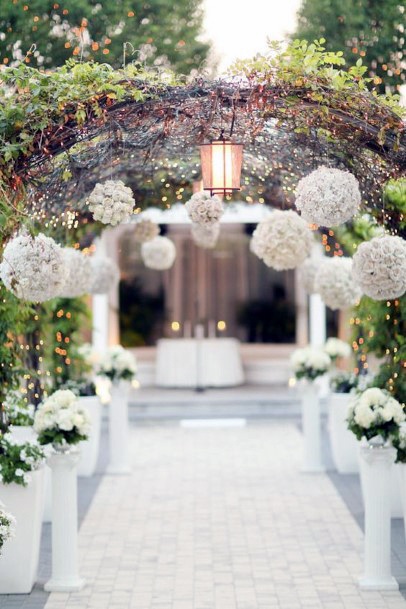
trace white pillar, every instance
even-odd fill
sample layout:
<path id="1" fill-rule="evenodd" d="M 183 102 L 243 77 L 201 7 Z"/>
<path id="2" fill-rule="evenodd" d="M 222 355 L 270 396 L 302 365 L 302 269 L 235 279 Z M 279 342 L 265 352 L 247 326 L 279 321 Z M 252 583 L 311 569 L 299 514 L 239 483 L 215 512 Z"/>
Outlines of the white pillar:
<path id="1" fill-rule="evenodd" d="M 128 437 L 129 433 L 128 416 L 128 403 L 130 387 L 129 381 L 120 381 L 117 383 L 113 383 L 111 389 L 111 399 L 108 407 L 109 409 L 109 464 L 106 471 L 110 474 L 126 474 L 130 473 L 129 444 Z"/>
<path id="2" fill-rule="evenodd" d="M 108 294 L 96 294 L 92 296 L 92 343 L 93 347 L 96 352 L 103 353 L 107 350 L 109 342 L 109 299 Z M 96 257 L 106 257 L 106 240 L 104 234 L 96 240 L 96 251 L 94 255 Z"/>
<path id="3" fill-rule="evenodd" d="M 303 440 L 304 444 L 303 449 L 303 462 L 301 470 L 304 472 L 313 473 L 326 471 L 322 461 L 321 438 L 321 428 L 320 405 L 317 385 L 313 382 L 305 382 L 301 388 L 302 404 L 302 420 Z"/>
<path id="4" fill-rule="evenodd" d="M 44 589 L 51 592 L 77 591 L 82 589 L 85 584 L 85 580 L 79 576 L 78 567 L 78 532 L 77 497 L 77 465 L 80 456 L 79 452 L 56 453 L 49 456 L 48 463 L 52 471 L 52 572 L 51 579 L 45 584 Z"/>
<path id="5" fill-rule="evenodd" d="M 309 298 L 309 324 L 310 344 L 315 347 L 322 346 L 326 340 L 326 307 L 319 294 L 311 294 Z"/>
<path id="6" fill-rule="evenodd" d="M 374 446 L 369 445 L 360 447 L 361 463 L 361 475 L 363 479 L 363 484 L 365 511 L 364 556 L 364 572 L 359 581 L 360 588 L 374 590 L 398 590 L 398 584 L 391 573 L 391 493 L 390 489 L 391 479 L 391 471 L 395 458 L 395 451 L 392 447 Z"/>

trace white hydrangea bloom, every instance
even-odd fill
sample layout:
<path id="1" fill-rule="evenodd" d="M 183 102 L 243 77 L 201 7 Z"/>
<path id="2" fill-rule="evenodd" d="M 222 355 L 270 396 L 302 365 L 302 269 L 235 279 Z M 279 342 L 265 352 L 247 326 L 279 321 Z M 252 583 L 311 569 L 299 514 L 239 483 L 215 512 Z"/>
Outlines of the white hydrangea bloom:
<path id="1" fill-rule="evenodd" d="M 137 242 L 142 243 L 149 241 L 153 239 L 160 234 L 160 228 L 158 224 L 147 218 L 139 217 L 134 225 L 134 233 L 133 231 L 134 238 Z"/>
<path id="2" fill-rule="evenodd" d="M 369 241 L 360 244 L 353 258 L 353 275 L 354 279 L 366 295 L 376 300 L 391 300 L 402 296 L 406 290 L 406 241 L 397 236 L 385 236 L 381 237 L 375 237 Z"/>
<path id="3" fill-rule="evenodd" d="M 306 292 L 309 294 L 315 293 L 315 279 L 319 269 L 321 263 L 323 258 L 308 257 L 304 262 L 299 268 L 300 276 L 301 279 Z"/>
<path id="4" fill-rule="evenodd" d="M 348 418 L 354 420 L 356 424 L 365 429 L 381 425 L 386 423 L 392 421 L 399 425 L 405 421 L 406 417 L 402 405 L 395 399 L 379 388 L 374 387 L 366 390 L 361 394 L 352 398 L 348 415 Z"/>
<path id="5" fill-rule="evenodd" d="M 2 261 L 0 265 L 0 276 L 6 287 L 22 300 L 37 302 L 44 302 L 57 296 L 65 280 L 65 269 L 62 249 L 53 239 L 40 234 L 35 237 L 25 234 L 20 234 L 9 241 L 4 249 Z"/>
<path id="6" fill-rule="evenodd" d="M 158 236 L 153 239 L 142 244 L 141 249 L 141 256 L 146 267 L 156 270 L 168 270 L 173 264 L 176 257 L 176 249 L 174 244 L 168 237 Z"/>
<path id="7" fill-rule="evenodd" d="M 92 271 L 89 257 L 80 251 L 73 248 L 63 248 L 62 251 L 64 259 L 65 277 L 65 281 L 58 294 L 58 296 L 65 298 L 73 298 L 78 297 L 90 292 L 91 285 Z"/>
<path id="8" fill-rule="evenodd" d="M 100 257 L 99 256 L 90 258 L 91 276 L 90 294 L 104 294 L 109 292 L 111 288 L 116 286 L 119 280 L 120 273 L 118 268 L 114 261 L 106 257 Z"/>
<path id="9" fill-rule="evenodd" d="M 321 264 L 315 279 L 315 288 L 327 306 L 334 310 L 339 309 L 345 309 L 355 304 L 361 296 L 361 291 L 353 279 L 352 274 L 352 258 L 336 257 L 330 258 L 325 258 Z"/>
<path id="10" fill-rule="evenodd" d="M 71 390 L 58 390 L 52 394 L 38 407 L 34 421 L 34 429 L 38 434 L 48 430 L 54 430 L 71 431 L 74 427 L 80 435 L 87 436 L 90 430 L 91 421 L 87 409 L 83 408 L 80 403 L 77 396 Z"/>
<path id="11" fill-rule="evenodd" d="M 192 223 L 191 233 L 194 243 L 199 247 L 210 249 L 214 248 L 216 246 L 220 233 L 220 224 L 218 223 L 209 225 L 205 224 Z"/>
<path id="12" fill-rule="evenodd" d="M 129 218 L 132 215 L 135 202 L 132 191 L 120 180 L 107 180 L 106 182 L 97 184 L 88 199 L 88 206 L 93 215 L 93 220 L 114 226 Z"/>
<path id="13" fill-rule="evenodd" d="M 290 361 L 292 367 L 295 374 L 298 378 L 306 378 L 310 380 L 314 380 L 318 376 L 325 374 L 329 369 L 331 364 L 331 360 L 327 353 L 322 348 L 318 347 L 307 346 L 307 347 L 296 349 L 291 356 Z"/>
<path id="14" fill-rule="evenodd" d="M 202 191 L 194 194 L 188 202 L 185 205 L 188 214 L 193 223 L 207 225 L 214 224 L 219 222 L 224 212 L 224 208 L 221 200 L 217 195 L 211 196 L 208 192 Z"/>
<path id="15" fill-rule="evenodd" d="M 322 166 L 300 180 L 296 189 L 296 199 L 295 204 L 301 215 L 306 221 L 327 227 L 339 225 L 347 221 L 357 214 L 361 201 L 361 197 L 358 180 L 351 173 L 338 169 Z"/>
<path id="16" fill-rule="evenodd" d="M 130 380 L 135 377 L 137 370 L 136 360 L 132 353 L 125 349 L 120 345 L 116 345 L 110 347 L 103 355 L 100 360 L 99 367 L 99 374 L 102 376 L 106 376 L 112 380 L 117 380 L 121 378 Z"/>
<path id="17" fill-rule="evenodd" d="M 265 262 L 267 266 L 280 270 L 290 269 L 299 266 L 310 253 L 313 242 L 313 236 L 305 221 L 295 212 L 291 210 L 285 211 L 275 210 L 266 218 L 259 222 L 253 234 L 250 245 L 251 251 Z"/>
<path id="18" fill-rule="evenodd" d="M 346 342 L 334 337 L 330 337 L 332 338 L 328 338 L 324 346 L 324 351 L 331 357 L 329 358 L 335 359 L 339 357 L 346 358 L 351 355 L 351 349 L 350 345 Z"/>

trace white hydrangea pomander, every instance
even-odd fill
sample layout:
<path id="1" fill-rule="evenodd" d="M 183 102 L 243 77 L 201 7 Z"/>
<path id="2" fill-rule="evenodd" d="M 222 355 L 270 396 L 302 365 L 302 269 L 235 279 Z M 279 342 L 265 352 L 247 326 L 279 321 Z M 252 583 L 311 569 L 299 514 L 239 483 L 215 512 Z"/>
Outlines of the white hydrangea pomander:
<path id="1" fill-rule="evenodd" d="M 305 221 L 295 212 L 291 210 L 283 211 L 279 210 L 275 210 L 267 217 L 259 222 L 253 234 L 250 245 L 251 251 L 261 259 L 263 260 L 266 265 L 279 271 L 294 268 L 300 265 L 303 261 L 310 253 L 313 243 L 313 236 Z"/>
<path id="2" fill-rule="evenodd" d="M 399 236 L 389 236 L 375 237 L 368 241 L 361 243 L 353 257 L 353 280 L 358 283 L 364 294 L 375 300 L 391 300 L 402 296 L 406 290 L 406 241 Z"/>
<path id="3" fill-rule="evenodd" d="M 92 271 L 89 257 L 80 251 L 73 248 L 62 248 L 64 260 L 65 274 L 65 280 L 59 291 L 58 296 L 64 298 L 73 298 L 82 296 L 90 292 L 92 281 Z"/>
<path id="4" fill-rule="evenodd" d="M 212 249 L 216 246 L 220 233 L 220 224 L 218 223 L 210 225 L 199 224 L 197 223 L 192 223 L 191 233 L 193 240 L 197 246 L 208 249 Z"/>
<path id="5" fill-rule="evenodd" d="M 189 201 L 186 202 L 185 207 L 192 222 L 198 224 L 209 225 L 214 224 L 219 222 L 224 212 L 224 208 L 221 199 L 216 195 L 212 196 L 207 192 L 202 191 L 194 194 Z"/>
<path id="6" fill-rule="evenodd" d="M 158 224 L 147 218 L 140 217 L 134 224 L 134 230 L 133 235 L 135 240 L 139 243 L 143 243 L 153 239 L 160 234 L 160 228 Z"/>
<path id="7" fill-rule="evenodd" d="M 109 292 L 111 288 L 116 286 L 119 280 L 120 276 L 119 268 L 117 266 L 114 261 L 106 257 L 95 256 L 90 258 L 91 277 L 90 294 L 105 294 Z"/>
<path id="8" fill-rule="evenodd" d="M 318 272 L 321 263 L 323 258 L 310 257 L 305 260 L 303 264 L 299 267 L 300 277 L 305 290 L 308 294 L 312 294 L 316 292 L 315 285 L 315 279 Z"/>
<path id="9" fill-rule="evenodd" d="M 141 249 L 141 256 L 146 267 L 155 270 L 168 270 L 173 264 L 176 257 L 176 249 L 174 243 L 169 238 L 162 236 L 158 236 L 153 239 L 142 244 Z"/>
<path id="10" fill-rule="evenodd" d="M 87 200 L 89 208 L 93 215 L 93 220 L 114 226 L 129 218 L 132 215 L 135 202 L 132 191 L 120 180 L 108 180 L 102 184 L 98 182 Z"/>
<path id="11" fill-rule="evenodd" d="M 65 272 L 63 250 L 53 239 L 41 233 L 34 237 L 26 233 L 21 233 L 9 241 L 4 249 L 2 261 L 0 265 L 0 276 L 7 289 L 20 299 L 33 302 L 44 302 L 57 296 L 65 280 Z"/>
<path id="12" fill-rule="evenodd" d="M 362 295 L 361 291 L 353 279 L 352 274 L 352 258 L 340 257 L 335 256 L 331 258 L 324 258 L 320 265 L 319 270 L 315 279 L 315 289 L 320 295 L 325 304 L 333 310 L 341 309 L 345 309 L 355 305 Z"/>
<path id="13" fill-rule="evenodd" d="M 361 195 L 358 180 L 350 172 L 338 169 L 322 166 L 300 180 L 296 189 L 296 207 L 301 213 L 302 218 L 309 222 L 328 227 L 340 225 L 349 220 L 358 212 L 361 202 Z"/>

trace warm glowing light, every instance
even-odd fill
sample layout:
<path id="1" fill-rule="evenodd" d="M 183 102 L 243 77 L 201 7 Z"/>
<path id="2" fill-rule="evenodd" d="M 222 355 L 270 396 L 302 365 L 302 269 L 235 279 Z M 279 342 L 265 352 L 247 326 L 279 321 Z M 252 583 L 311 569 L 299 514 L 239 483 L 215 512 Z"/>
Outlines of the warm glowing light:
<path id="1" fill-rule="evenodd" d="M 204 190 L 210 190 L 211 194 L 220 194 L 225 195 L 241 189 L 240 183 L 242 160 L 242 144 L 234 143 L 230 140 L 225 139 L 222 137 L 217 140 L 212 141 L 211 143 L 200 146 L 203 187 Z"/>
<path id="2" fill-rule="evenodd" d="M 220 331 L 225 331 L 227 326 L 226 327 L 226 322 L 222 320 L 219 320 L 217 324 L 217 329 Z"/>
<path id="3" fill-rule="evenodd" d="M 174 332 L 178 332 L 180 329 L 180 323 L 178 321 L 174 321 L 171 323 L 171 327 Z"/>

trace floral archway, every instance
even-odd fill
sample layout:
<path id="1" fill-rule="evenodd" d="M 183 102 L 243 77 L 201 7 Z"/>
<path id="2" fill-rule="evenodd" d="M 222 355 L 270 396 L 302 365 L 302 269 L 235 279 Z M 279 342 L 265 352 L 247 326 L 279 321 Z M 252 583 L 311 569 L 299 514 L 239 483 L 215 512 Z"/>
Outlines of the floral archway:
<path id="1" fill-rule="evenodd" d="M 359 181 L 363 200 L 362 207 L 392 234 L 403 234 L 404 222 L 400 207 L 384 205 L 382 188 L 389 179 L 403 177 L 406 172 L 406 139 L 403 112 L 396 97 L 379 95 L 369 90 L 361 61 L 346 71 L 341 53 L 325 53 L 322 41 L 310 44 L 296 41 L 286 49 L 272 44 L 269 55 L 236 64 L 228 77 L 214 82 L 201 78 L 190 83 L 166 74 L 149 73 L 133 63 L 116 72 L 104 64 L 70 62 L 52 72 L 40 72 L 25 65 L 4 69 L 1 76 L 3 104 L 0 119 L 0 220 L 4 242 L 24 224 L 33 234 L 40 230 L 69 244 L 91 227 L 92 233 L 102 228 L 89 213 L 87 198 L 96 184 L 110 178 L 123 179 L 133 191 L 138 211 L 150 205 L 170 206 L 171 201 L 183 201 L 191 194 L 193 182 L 199 178 L 198 145 L 218 135 L 222 129 L 244 144 L 242 198 L 249 202 L 257 198 L 269 206 L 287 209 L 292 208 L 297 181 L 321 165 L 349 170 Z M 7 345 L 8 331 L 5 325 L 3 334 Z M 10 311 L 5 297 L 3 306 Z"/>

